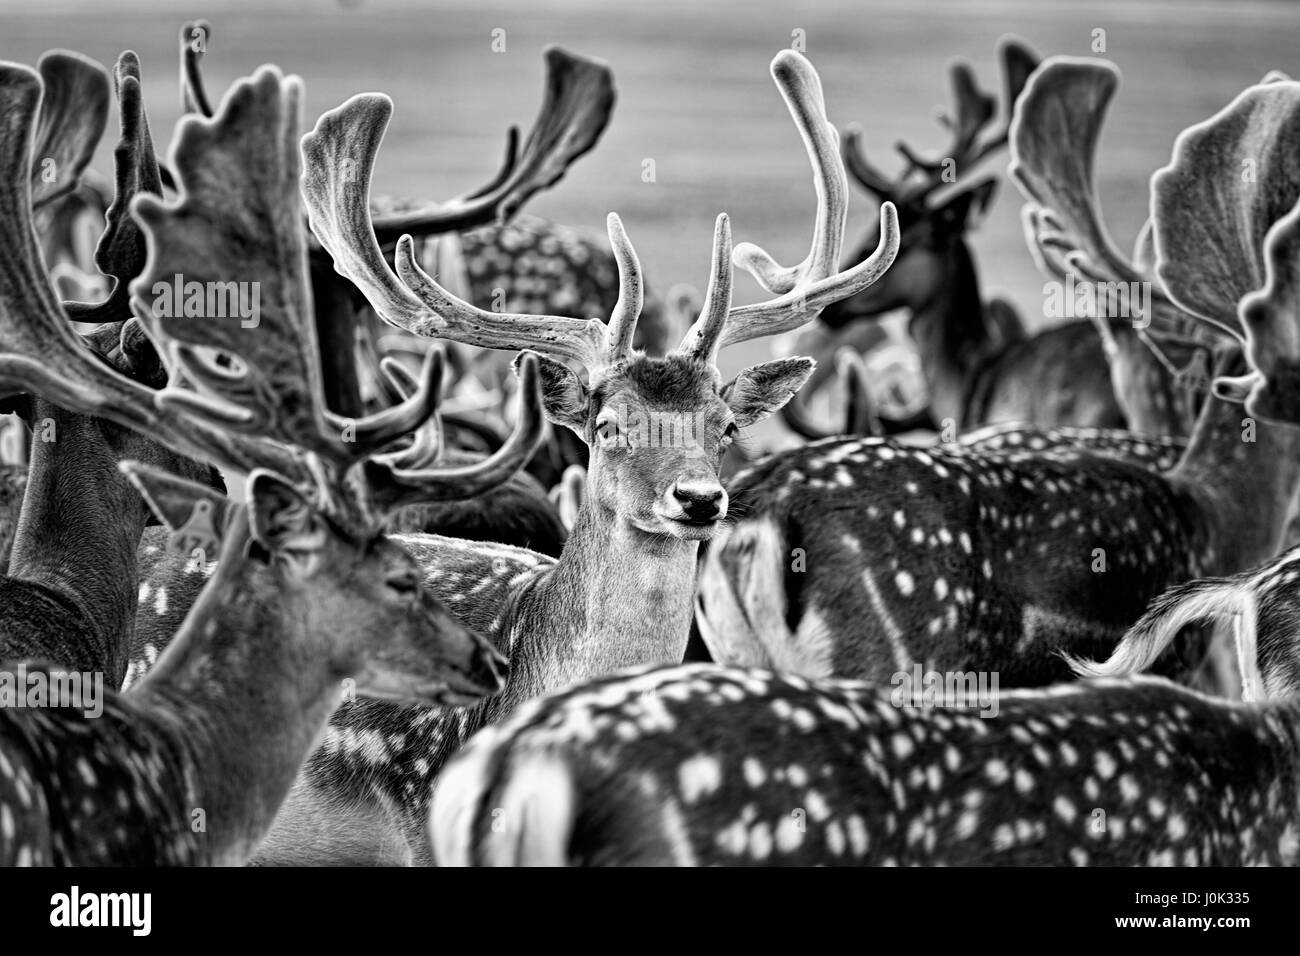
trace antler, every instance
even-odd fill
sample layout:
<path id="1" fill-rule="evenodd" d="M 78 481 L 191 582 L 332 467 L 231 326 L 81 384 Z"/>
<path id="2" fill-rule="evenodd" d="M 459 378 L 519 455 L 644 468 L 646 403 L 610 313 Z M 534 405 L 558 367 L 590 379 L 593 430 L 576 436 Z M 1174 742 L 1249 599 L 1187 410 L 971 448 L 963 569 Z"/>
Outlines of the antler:
<path id="1" fill-rule="evenodd" d="M 1129 315 L 1129 319 L 1149 318 L 1149 326 L 1134 322 L 1135 331 L 1172 372 L 1177 373 L 1156 342 L 1161 339 L 1192 345 L 1200 344 L 1204 333 L 1166 294 L 1150 273 L 1118 249 L 1103 223 L 1095 183 L 1096 148 L 1106 113 L 1119 81 L 1119 70 L 1106 60 L 1053 57 L 1033 73 L 1017 103 L 1010 134 L 1012 160 L 1008 172 L 1029 201 L 1022 212 L 1027 244 L 1041 271 L 1058 279 L 1072 274 L 1084 282 L 1139 284 L 1150 290 L 1150 316 Z M 1111 344 L 1110 316 L 1093 316 L 1107 347 Z M 1135 248 L 1142 262 L 1150 262 L 1144 250 L 1148 240 L 1139 235 Z M 1130 300 L 1129 307 L 1135 311 L 1142 302 Z"/>
<path id="2" fill-rule="evenodd" d="M 215 461 L 220 467 L 245 473 L 259 466 L 272 467 L 291 476 L 300 472 L 298 459 L 286 448 L 248 442 L 177 413 L 175 407 L 155 403 L 161 394 L 120 374 L 93 354 L 72 330 L 67 313 L 61 307 L 46 277 L 32 224 L 31 193 L 32 146 L 43 85 L 37 72 L 18 64 L 0 63 L 0 260 L 6 264 L 0 272 L 0 392 L 32 392 L 74 412 L 104 418 L 146 434 L 187 455 Z"/>
<path id="3" fill-rule="evenodd" d="M 369 185 L 375 157 L 392 111 L 391 99 L 381 94 L 361 94 L 321 116 L 314 130 L 303 139 L 302 148 L 306 172 L 303 189 L 311 229 L 334 260 L 336 271 L 353 282 L 385 321 L 413 333 L 498 349 L 530 348 L 578 361 L 593 369 L 630 339 L 642 297 L 639 265 L 616 216 L 610 215 L 610 242 L 615 245 L 620 273 L 620 295 L 608 328 L 598 320 L 488 312 L 457 299 L 426 275 L 414 261 L 412 242 L 406 235 L 398 243 L 396 261 L 399 272 L 415 291 L 403 284 L 385 262 L 369 216 Z"/>
<path id="4" fill-rule="evenodd" d="M 1215 391 L 1222 397 L 1246 399 L 1247 411 L 1262 418 L 1300 423 L 1300 208 L 1300 83 L 1274 77 L 1244 91 L 1215 116 L 1182 132 L 1176 141 L 1171 163 L 1152 176 L 1155 270 L 1174 301 L 1214 327 L 1227 330 L 1242 343 L 1252 371 L 1242 378 L 1216 380 Z"/>
<path id="5" fill-rule="evenodd" d="M 866 289 L 882 276 L 897 255 L 900 237 L 896 209 L 889 201 L 880 207 L 880 238 L 874 253 L 847 271 L 837 272 L 847 217 L 847 180 L 838 150 L 838 134 L 827 118 L 820 80 L 810 61 L 794 50 L 784 50 L 774 58 L 769 69 L 800 133 L 813 168 L 813 181 L 817 199 L 817 210 L 810 252 L 800 265 L 782 268 L 761 247 L 745 242 L 736 247 L 731 257 L 734 264 L 748 270 L 765 289 L 778 297 L 765 302 L 731 309 L 722 328 L 711 313 L 707 296 L 705 309 L 682 343 L 681 350 L 713 358 L 720 348 L 756 338 L 786 332 L 812 321 L 825 306 Z"/>
<path id="6" fill-rule="evenodd" d="M 95 264 L 104 275 L 113 277 L 114 285 L 107 300 L 99 304 L 67 303 L 65 308 L 74 320 L 87 323 L 116 325 L 133 320 L 130 305 L 129 283 L 143 270 L 147 254 L 144 238 L 137 223 L 127 213 L 136 195 L 161 194 L 161 182 L 143 101 L 139 60 L 134 52 L 126 51 L 119 57 L 114 70 L 114 82 L 120 113 L 120 137 L 114 152 L 115 176 L 114 198 L 106 213 L 106 226 L 96 249 Z"/>
<path id="7" fill-rule="evenodd" d="M 957 169 L 970 169 L 1007 143 L 1014 108 L 1030 76 L 1039 65 L 1038 55 L 1019 37 L 1008 34 L 999 39 L 998 52 L 1003 80 L 1004 121 L 999 131 L 983 136 L 996 111 L 996 99 L 981 90 L 970 64 L 957 62 L 949 69 L 956 115 L 941 114 L 940 123 L 953 132 L 953 139 L 945 152 L 932 159 L 923 158 L 904 141 L 896 142 L 896 148 L 906 161 L 905 170 L 896 178 L 890 177 L 870 163 L 861 145 L 862 130 L 854 124 L 845 130 L 844 159 L 849 171 L 860 184 L 881 198 L 892 201 L 899 206 L 921 203 L 945 183 L 942 174 L 948 161 L 955 163 Z"/>
<path id="8" fill-rule="evenodd" d="M 620 294 L 607 326 L 595 319 L 488 312 L 453 296 L 417 265 L 410 236 L 403 236 L 395 250 L 396 276 L 387 266 L 371 226 L 368 193 L 374 158 L 391 112 L 391 100 L 377 93 L 357 96 L 323 116 L 302 144 L 307 173 L 304 189 L 311 228 L 334 259 L 336 270 L 354 283 L 385 322 L 418 334 L 494 349 L 531 349 L 581 363 L 592 374 L 628 356 L 643 297 L 639 263 L 616 214 L 608 216 L 609 235 L 619 269 Z M 730 235 L 726 216 L 720 217 L 715 233 L 713 267 L 704 309 L 677 349 L 712 362 L 723 345 L 795 328 L 812 320 L 823 306 L 862 290 L 878 279 L 896 256 L 899 238 L 895 209 L 887 202 L 881 209 L 881 241 L 874 255 L 846 272 L 836 273 L 845 224 L 847 182 L 836 151 L 837 135 L 826 119 L 819 80 L 809 61 L 789 50 L 774 59 L 771 69 L 801 132 L 812 160 L 819 203 L 812 248 L 804 264 L 784 270 L 754 246 L 742 257 L 778 288 L 778 299 L 730 310 Z"/>
<path id="9" fill-rule="evenodd" d="M 213 111 L 202 78 L 200 64 L 212 34 L 212 28 L 208 21 L 200 19 L 187 22 L 182 26 L 179 36 L 181 103 L 183 113 L 194 113 L 204 117 L 212 117 Z"/>
<path id="10" fill-rule="evenodd" d="M 52 51 L 43 55 L 38 65 L 44 88 L 44 94 L 35 143 L 35 155 L 40 163 L 39 175 L 33 180 L 32 207 L 37 209 L 75 190 L 82 173 L 90 161 L 106 126 L 109 94 L 107 73 L 102 65 L 77 53 L 66 51 Z"/>
<path id="11" fill-rule="evenodd" d="M 533 194 L 551 186 L 566 174 L 567 168 L 595 145 L 608 124 L 615 100 L 612 72 L 604 62 L 570 53 L 554 45 L 545 48 L 546 89 L 541 107 L 521 154 L 517 156 L 518 129 L 510 128 L 504 165 L 489 184 L 464 196 L 418 210 L 378 218 L 373 224 L 380 245 L 386 245 L 404 234 L 422 235 L 464 230 L 494 221 L 508 221 Z"/>
<path id="12" fill-rule="evenodd" d="M 184 188 L 182 200 L 169 205 L 152 196 L 138 197 L 133 210 L 150 240 L 150 256 L 143 274 L 132 286 L 133 306 L 153 338 L 166 343 L 164 362 L 196 384 L 199 393 L 173 392 L 169 400 L 184 404 L 189 414 L 216 427 L 252 431 L 315 454 L 343 469 L 416 427 L 433 413 L 438 396 L 432 390 L 433 364 L 426 361 L 421 389 L 405 403 L 351 423 L 331 414 L 324 392 L 309 284 L 306 280 L 306 241 L 301 225 L 298 150 L 300 81 L 268 66 L 234 85 L 213 120 L 188 116 L 180 121 L 172 163 Z M 214 317 L 199 321 L 172 308 L 150 308 L 148 301 L 161 287 L 164 296 L 192 295 L 191 289 L 222 291 L 228 305 L 235 290 L 252 302 L 255 315 Z M 238 358 L 236 369 L 218 353 Z M 240 290 L 234 280 L 249 284 Z"/>

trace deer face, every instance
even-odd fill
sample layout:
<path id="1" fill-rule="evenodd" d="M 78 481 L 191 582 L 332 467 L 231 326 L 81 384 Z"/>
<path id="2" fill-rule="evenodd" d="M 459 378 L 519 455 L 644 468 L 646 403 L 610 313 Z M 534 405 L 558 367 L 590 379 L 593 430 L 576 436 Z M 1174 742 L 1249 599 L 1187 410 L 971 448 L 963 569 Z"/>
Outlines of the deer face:
<path id="1" fill-rule="evenodd" d="M 423 589 L 419 566 L 403 549 L 376 533 L 353 536 L 322 515 L 290 483 L 268 472 L 258 471 L 249 480 L 251 532 L 284 590 L 299 594 L 297 605 L 305 626 L 319 645 L 318 652 L 339 678 L 356 677 L 356 691 L 373 697 L 430 704 L 464 705 L 501 689 L 507 664 L 486 639 L 464 627 Z"/>
<path id="2" fill-rule="evenodd" d="M 672 354 L 662 359 L 636 355 L 601 372 L 590 389 L 565 364 L 542 358 L 545 410 L 550 421 L 570 428 L 591 445 L 587 495 L 594 505 L 615 513 L 625 523 L 644 532 L 688 540 L 704 540 L 712 536 L 727 512 L 728 499 L 720 481 L 721 456 L 742 429 L 757 423 L 782 406 L 810 375 L 814 364 L 808 359 L 785 359 L 746 369 L 725 387 L 711 363 L 683 354 Z"/>

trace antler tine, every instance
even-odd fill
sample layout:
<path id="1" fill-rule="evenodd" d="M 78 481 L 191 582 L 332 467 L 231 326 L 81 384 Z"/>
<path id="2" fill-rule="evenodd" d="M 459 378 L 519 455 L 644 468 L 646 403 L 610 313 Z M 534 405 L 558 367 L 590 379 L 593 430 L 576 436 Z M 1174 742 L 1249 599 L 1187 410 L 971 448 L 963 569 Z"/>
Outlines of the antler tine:
<path id="1" fill-rule="evenodd" d="M 687 331 L 678 349 L 680 353 L 691 355 L 712 364 L 716 364 L 724 327 L 731 308 L 732 290 L 731 235 L 729 217 L 720 213 L 715 224 L 710 274 L 700 315 Z"/>
<path id="2" fill-rule="evenodd" d="M 95 262 L 101 272 L 114 278 L 114 287 L 103 303 L 66 303 L 65 308 L 74 320 L 94 324 L 116 324 L 133 321 L 130 303 L 129 283 L 143 271 L 147 255 L 146 243 L 138 225 L 127 212 L 135 196 L 146 194 L 161 195 L 161 181 L 143 100 L 139 59 L 133 51 L 124 51 L 114 67 L 114 80 L 120 115 L 120 136 L 114 152 L 115 180 L 114 198 L 106 213 L 106 224 L 96 249 Z"/>
<path id="3" fill-rule="evenodd" d="M 301 221 L 298 148 L 300 79 L 283 77 L 275 67 L 266 67 L 234 85 L 214 118 L 184 117 L 179 124 L 172 160 L 184 190 L 180 201 L 168 205 L 151 195 L 137 198 L 133 211 L 151 241 L 145 272 L 132 286 L 133 306 L 155 341 L 163 344 L 167 364 L 196 384 L 198 393 L 173 390 L 165 398 L 196 419 L 269 438 L 319 456 L 342 469 L 422 423 L 435 409 L 437 396 L 430 393 L 431 368 L 426 367 L 421 391 L 403 404 L 356 421 L 335 417 L 325 405 L 319 350 L 306 267 L 306 243 Z M 189 301 L 195 291 L 205 292 L 228 312 L 237 291 L 240 314 L 195 321 L 191 310 L 163 307 L 172 299 Z M 239 360 L 235 368 L 219 359 L 222 352 Z M 236 288 L 231 277 L 239 277 L 248 285 Z"/>
<path id="4" fill-rule="evenodd" d="M 611 212 L 607 218 L 607 228 L 610 245 L 615 257 L 619 279 L 619 292 L 607 325 L 605 350 L 601 360 L 603 365 L 612 365 L 629 355 L 644 300 L 644 289 L 639 261 L 618 215 Z"/>
<path id="5" fill-rule="evenodd" d="M 545 427 L 537 356 L 525 353 L 516 364 L 520 382 L 520 405 L 517 423 L 507 442 L 495 453 L 484 461 L 465 466 L 430 467 L 418 470 L 403 468 L 392 459 L 381 461 L 371 458 L 364 463 L 364 476 L 374 505 L 386 514 L 408 504 L 466 499 L 489 491 L 507 480 L 530 460 L 542 443 Z"/>
<path id="6" fill-rule="evenodd" d="M 37 209 L 75 190 L 82 173 L 89 163 L 106 127 L 110 94 L 107 71 L 101 64 L 75 52 L 57 50 L 44 54 L 38 65 L 44 89 L 35 145 L 35 155 L 40 164 L 39 174 L 33 181 L 32 206 Z"/>
<path id="7" fill-rule="evenodd" d="M 437 461 L 443 449 L 444 432 L 440 415 L 433 414 L 415 431 L 408 447 L 394 452 L 371 456 L 376 462 L 400 470 L 424 469 Z M 396 395 L 399 401 L 408 399 L 419 391 L 421 384 L 418 378 L 402 363 L 391 357 L 380 359 L 380 370 L 387 389 Z M 444 354 L 438 345 L 430 345 L 425 358 L 431 368 L 433 377 L 432 393 L 441 397 L 445 367 Z"/>
<path id="8" fill-rule="evenodd" d="M 896 201 L 900 183 L 893 180 L 868 160 L 862 142 L 864 134 L 863 128 L 859 124 L 851 123 L 846 126 L 842 146 L 842 157 L 848 173 L 862 186 L 884 200 Z"/>
<path id="9" fill-rule="evenodd" d="M 392 100 L 381 94 L 361 94 L 321 116 L 312 132 L 302 139 L 304 170 L 303 191 L 310 227 L 334 261 L 336 271 L 355 284 L 383 321 L 412 333 L 496 349 L 532 349 L 581 362 L 586 368 L 598 368 L 606 342 L 606 328 L 600 321 L 554 316 L 535 316 L 483 311 L 450 294 L 422 271 L 414 261 L 411 239 L 403 236 L 395 256 L 401 281 L 384 259 L 372 225 L 369 208 L 369 186 L 375 157 L 392 112 Z"/>
<path id="10" fill-rule="evenodd" d="M 204 85 L 200 64 L 212 34 L 212 28 L 208 21 L 199 19 L 184 23 L 179 34 L 181 107 L 183 112 L 197 114 L 204 117 L 212 117 L 213 110 Z"/>
<path id="11" fill-rule="evenodd" d="M 568 52 L 556 46 L 545 49 L 546 87 L 542 105 L 518 161 L 513 163 L 513 149 L 507 152 L 507 165 L 491 184 L 463 197 L 424 209 L 378 219 L 373 225 L 380 245 L 386 245 L 404 234 L 420 235 L 463 230 L 494 221 L 508 221 L 532 195 L 555 184 L 566 173 L 568 166 L 594 147 L 607 125 L 616 99 L 611 69 L 603 62 Z"/>
<path id="12" fill-rule="evenodd" d="M 0 63 L 0 260 L 6 264 L 0 271 L 0 393 L 32 392 L 76 413 L 104 418 L 153 437 L 183 454 L 214 462 L 223 468 L 246 473 L 256 467 L 270 467 L 292 477 L 300 473 L 298 460 L 286 449 L 266 443 L 243 442 L 203 421 L 191 421 L 156 403 L 161 394 L 128 378 L 94 356 L 75 333 L 54 294 L 44 270 L 32 223 L 31 182 L 32 144 L 43 87 L 38 73 L 18 64 Z"/>
<path id="13" fill-rule="evenodd" d="M 827 305 L 869 287 L 888 269 L 897 254 L 900 238 L 896 207 L 887 201 L 880 208 L 880 240 L 872 256 L 845 272 L 837 272 L 847 213 L 847 180 L 838 149 L 838 135 L 826 116 L 820 81 L 810 62 L 796 51 L 784 50 L 773 59 L 771 71 L 801 135 L 812 165 L 818 204 L 812 247 L 806 259 L 798 267 L 782 268 L 761 248 L 745 242 L 734 248 L 732 262 L 750 272 L 763 287 L 779 297 L 763 303 L 732 309 L 717 348 L 797 328 L 812 320 Z"/>

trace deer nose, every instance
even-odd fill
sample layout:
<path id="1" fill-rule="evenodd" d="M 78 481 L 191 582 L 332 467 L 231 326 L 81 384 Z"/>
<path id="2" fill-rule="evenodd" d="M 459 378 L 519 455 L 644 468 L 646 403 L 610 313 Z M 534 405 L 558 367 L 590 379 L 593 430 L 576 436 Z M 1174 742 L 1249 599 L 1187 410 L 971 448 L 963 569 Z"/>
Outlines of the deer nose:
<path id="1" fill-rule="evenodd" d="M 691 522 L 708 522 L 718 519 L 725 511 L 726 503 L 724 490 L 718 483 L 710 481 L 698 481 L 680 480 L 672 487 L 672 494 L 686 516 Z"/>

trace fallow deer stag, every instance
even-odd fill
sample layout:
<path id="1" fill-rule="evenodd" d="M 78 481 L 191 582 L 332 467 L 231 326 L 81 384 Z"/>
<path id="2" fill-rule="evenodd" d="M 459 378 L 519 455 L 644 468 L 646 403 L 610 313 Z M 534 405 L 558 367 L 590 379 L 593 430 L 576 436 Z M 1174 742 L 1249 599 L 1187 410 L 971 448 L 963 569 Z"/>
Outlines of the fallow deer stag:
<path id="1" fill-rule="evenodd" d="M 0 581 L 0 658 L 40 657 L 79 672 L 98 672 L 114 687 L 120 684 L 127 665 L 126 639 L 132 628 L 137 606 L 137 549 L 149 510 L 117 465 L 124 456 L 220 486 L 211 468 L 157 443 L 147 428 L 124 427 L 118 419 L 84 414 L 80 407 L 62 405 L 38 389 L 28 394 L 13 394 L 4 402 L 35 432 L 22 505 L 17 517 L 6 577 Z M 116 284 L 109 298 L 98 304 L 68 303 L 67 310 L 76 320 L 98 324 L 86 337 L 65 329 L 84 352 L 136 381 L 141 390 L 161 385 L 156 354 L 131 318 L 126 287 L 144 265 L 143 241 L 125 209 L 136 195 L 158 190 L 157 173 L 141 95 L 138 59 L 125 52 L 114 69 L 122 129 L 116 152 L 116 193 L 97 255 L 98 268 Z M 104 67 L 77 54 L 48 53 L 40 63 L 41 86 L 54 92 L 41 102 L 34 133 L 22 127 L 33 119 L 24 113 L 9 120 L 5 136 L 33 146 L 33 157 L 53 157 L 59 172 L 51 184 L 29 158 L 14 151 L 10 170 L 30 170 L 33 205 L 58 198 L 59 191 L 74 186 L 103 129 L 110 84 Z M 25 71 L 13 81 L 25 85 Z"/>
<path id="2" fill-rule="evenodd" d="M 876 319 L 898 308 L 909 311 L 909 333 L 916 344 L 930 395 L 930 415 L 936 426 L 958 431 L 990 423 L 1015 421 L 1043 426 L 1062 425 L 1120 427 L 1124 421 L 1111 390 L 1109 371 L 1094 330 L 1087 322 L 1071 323 L 1028 336 L 1013 307 L 1003 299 L 983 300 L 974 259 L 964 234 L 992 202 L 999 181 L 993 175 L 973 180 L 973 169 L 1007 144 L 1012 113 L 1027 80 L 1039 63 L 1037 55 L 1016 37 L 1006 36 L 998 44 L 1004 84 L 1004 121 L 1000 130 L 989 130 L 996 109 L 995 99 L 980 89 L 968 63 L 957 63 L 950 69 L 955 111 L 943 121 L 952 131 L 952 142 L 937 159 L 923 158 L 902 141 L 898 145 L 906 167 L 894 178 L 872 165 L 860 147 L 861 130 L 852 128 L 844 141 L 848 172 L 873 196 L 896 204 L 903 236 L 898 263 L 884 280 L 865 292 L 827 308 L 794 345 L 819 359 L 828 358 L 838 345 L 875 326 Z M 956 178 L 971 184 L 938 196 Z M 877 239 L 869 234 L 857 256 L 866 255 Z M 815 378 L 801 399 L 806 402 L 820 382 Z M 786 419 L 798 415 L 797 401 L 785 409 Z"/>
<path id="3" fill-rule="evenodd" d="M 813 160 L 818 206 L 811 253 L 801 266 L 780 273 L 785 292 L 760 304 L 731 309 L 730 233 L 726 216 L 718 218 L 705 308 L 675 351 L 659 358 L 631 350 L 641 295 L 640 266 L 618 219 L 610 215 L 609 237 L 620 265 L 621 295 L 610 321 L 482 312 L 446 292 L 415 266 L 409 239 L 397 244 L 399 279 L 387 268 L 370 224 L 367 187 L 374 156 L 392 106 L 385 96 L 363 95 L 324 115 L 304 142 L 306 196 L 312 227 L 342 273 L 356 283 L 382 317 L 412 331 L 490 348 L 538 350 L 547 416 L 592 446 L 586 489 L 572 532 L 557 563 L 519 549 L 427 536 L 397 537 L 426 569 L 427 582 L 464 623 L 488 635 L 511 660 L 511 678 L 501 696 L 467 716 L 361 700 L 340 709 L 258 854 L 258 862 L 428 862 L 427 825 L 430 783 L 469 733 L 538 694 L 637 664 L 677 662 L 687 646 L 698 543 L 714 534 L 727 511 L 727 496 L 718 479 L 718 456 L 737 432 L 771 414 L 804 382 L 812 365 L 807 359 L 784 359 L 746 369 L 724 387 L 715 361 L 721 347 L 794 329 L 829 302 L 865 288 L 888 267 L 898 246 L 893 207 L 882 207 L 882 244 L 876 255 L 845 272 L 837 271 L 846 213 L 846 182 L 816 74 L 802 56 L 787 50 L 773 61 L 773 73 Z M 670 421 L 690 426 L 652 442 L 636 442 L 636 420 Z M 740 247 L 736 259 L 766 275 L 777 268 L 759 249 Z M 586 384 L 561 359 L 577 360 L 588 373 Z M 354 159 L 354 177 L 341 176 L 341 157 Z"/>
<path id="4" fill-rule="evenodd" d="M 170 524 L 188 532 L 199 514 L 210 537 L 226 539 L 210 585 L 153 671 L 127 694 L 108 693 L 97 719 L 89 719 L 71 700 L 54 709 L 0 708 L 0 863 L 44 864 L 240 863 L 254 849 L 352 677 L 357 691 L 409 703 L 465 704 L 500 689 L 505 662 L 486 640 L 458 622 L 422 586 L 414 559 L 381 534 L 383 514 L 411 500 L 467 495 L 497 484 L 522 465 L 540 440 L 541 409 L 536 364 L 524 362 L 520 429 L 498 456 L 468 469 L 427 467 L 436 442 L 441 360 L 431 351 L 414 394 L 399 404 L 357 421 L 331 411 L 315 331 L 298 192 L 299 82 L 269 67 L 236 84 L 213 119 L 183 121 L 173 156 L 184 197 L 172 206 L 144 196 L 131 205 L 148 241 L 148 261 L 130 290 L 135 319 L 159 346 L 170 384 L 158 391 L 124 377 L 79 343 L 51 290 L 32 231 L 30 188 L 32 134 L 41 94 L 40 78 L 23 66 L 0 64 L 0 159 L 5 187 L 0 193 L 0 257 L 9 265 L 0 281 L 0 383 L 152 435 L 174 449 L 249 475 L 249 507 L 234 506 L 192 482 L 134 463 L 126 471 Z M 258 283 L 265 294 L 255 327 L 229 317 L 194 318 L 159 307 L 157 292 L 177 275 L 204 286 L 231 276 Z"/>
<path id="5" fill-rule="evenodd" d="M 1243 418 L 1240 408 L 1216 395 L 1207 398 L 1184 456 L 1167 474 L 1076 448 L 969 450 L 947 446 L 919 450 L 880 440 L 833 440 L 771 457 L 737 478 L 732 491 L 742 518 L 709 546 L 700 580 L 698 625 L 715 661 L 777 668 L 805 675 L 882 678 L 923 661 L 944 670 L 998 671 L 1004 686 L 1044 683 L 1070 675 L 1057 650 L 1095 658 L 1106 656 L 1150 601 L 1168 586 L 1198 576 L 1234 573 L 1275 554 L 1300 475 L 1300 430 Z M 1242 101 L 1260 98 L 1277 108 L 1252 114 L 1238 125 L 1270 144 L 1269 163 L 1260 162 L 1262 206 L 1246 193 L 1187 186 L 1236 180 L 1238 172 L 1215 164 L 1227 150 L 1192 152 L 1206 132 L 1197 128 L 1180 138 L 1174 157 L 1180 186 L 1207 196 L 1204 208 L 1179 207 L 1172 176 L 1154 177 L 1154 243 L 1157 250 L 1177 244 L 1184 268 L 1156 265 L 1180 324 L 1190 315 L 1208 329 L 1233 329 L 1237 301 L 1261 275 L 1259 242 L 1266 227 L 1286 213 L 1300 191 L 1300 176 L 1275 157 L 1300 139 L 1300 83 L 1276 83 L 1253 88 Z M 1105 62 L 1060 59 L 1045 63 L 1030 80 L 1020 103 L 1030 104 L 1059 84 L 1072 91 L 1065 101 L 1079 109 L 1052 112 L 1060 123 L 1093 124 L 1096 114 L 1082 107 L 1100 100 L 1114 84 L 1114 68 Z M 1226 247 L 1208 232 L 1215 215 L 1226 222 L 1248 214 L 1259 235 Z M 1205 286 L 1197 270 L 1212 269 L 1237 277 L 1209 304 L 1177 305 Z M 1076 179 L 1055 181 L 1052 208 L 1086 209 L 1089 187 Z M 1221 140 L 1236 111 L 1205 126 Z M 1219 359 L 1220 374 L 1241 361 L 1230 347 Z M 1091 236 L 1063 236 L 1081 250 Z"/>
<path id="6" fill-rule="evenodd" d="M 1151 665 L 1185 622 L 1234 616 L 1245 704 L 1209 697 L 1158 678 L 1107 679 L 988 695 L 975 674 L 943 675 L 926 689 L 897 680 L 892 694 L 872 684 L 706 665 L 651 670 L 608 678 L 540 699 L 472 739 L 436 781 L 430 819 L 431 841 L 439 865 L 783 864 L 1220 866 L 1300 864 L 1300 648 L 1295 629 L 1295 553 L 1231 580 L 1185 584 L 1160 597 L 1103 665 L 1076 663 L 1085 675 L 1121 673 Z M 1224 393 L 1243 396 L 1249 416 L 1300 425 L 1300 203 L 1267 190 L 1231 189 L 1244 157 L 1295 184 L 1293 140 L 1300 90 L 1253 86 L 1216 117 L 1180 136 L 1173 164 L 1154 177 L 1155 269 L 1180 305 L 1223 324 L 1243 345 L 1250 373 L 1214 383 Z M 1208 240 L 1226 263 L 1201 262 Z M 1278 219 L 1277 203 L 1295 204 Z"/>

